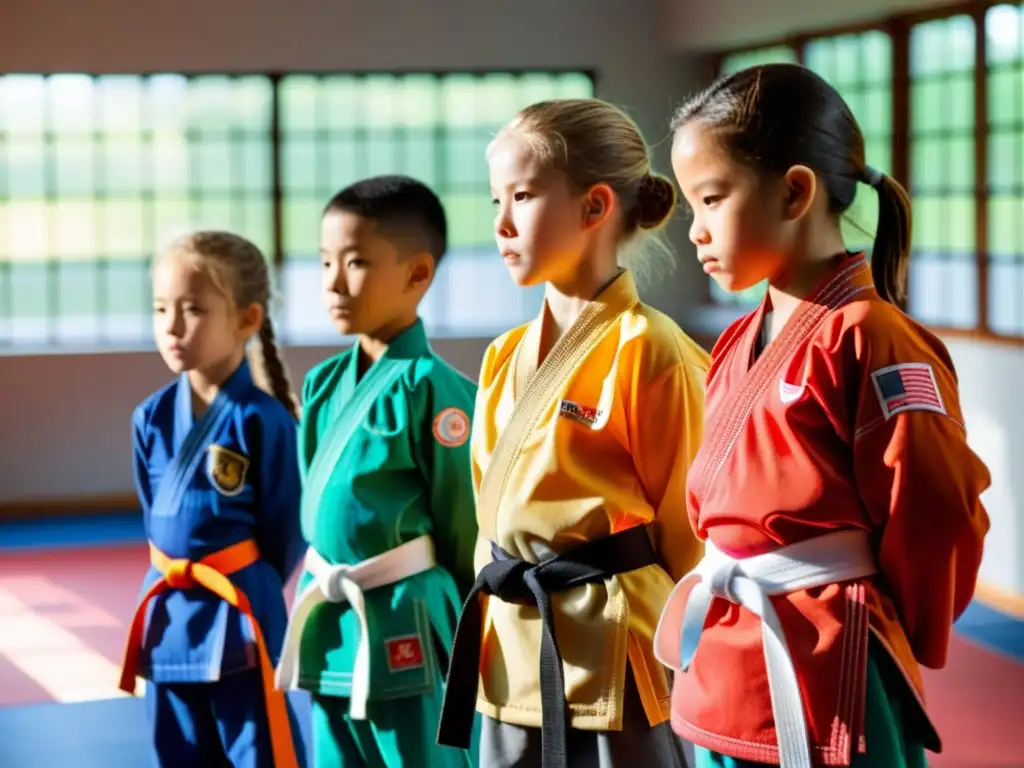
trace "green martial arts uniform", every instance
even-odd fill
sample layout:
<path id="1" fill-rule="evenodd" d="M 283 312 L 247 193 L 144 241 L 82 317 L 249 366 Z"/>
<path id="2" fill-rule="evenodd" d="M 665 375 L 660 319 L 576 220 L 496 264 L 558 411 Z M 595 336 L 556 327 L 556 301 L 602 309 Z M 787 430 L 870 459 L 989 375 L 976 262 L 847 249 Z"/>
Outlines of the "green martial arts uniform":
<path id="1" fill-rule="evenodd" d="M 449 652 L 462 603 L 474 580 L 473 555 L 477 534 L 468 440 L 477 386 L 433 353 L 420 320 L 394 338 L 383 356 L 358 377 L 359 346 L 317 365 L 305 379 L 298 451 L 304 479 L 302 530 L 311 547 L 326 563 L 356 565 L 427 535 L 432 540 L 437 564 L 417 574 L 363 592 L 365 624 L 349 600 L 316 604 L 302 625 L 296 685 L 313 693 L 313 764 L 318 768 L 359 766 L 387 768 L 466 768 L 477 764 L 476 744 L 469 751 L 439 746 L 435 742 Z M 365 700 L 365 719 L 350 712 L 357 655 L 364 625 L 369 672 Z M 308 561 L 297 588 L 300 595 L 312 581 Z"/>

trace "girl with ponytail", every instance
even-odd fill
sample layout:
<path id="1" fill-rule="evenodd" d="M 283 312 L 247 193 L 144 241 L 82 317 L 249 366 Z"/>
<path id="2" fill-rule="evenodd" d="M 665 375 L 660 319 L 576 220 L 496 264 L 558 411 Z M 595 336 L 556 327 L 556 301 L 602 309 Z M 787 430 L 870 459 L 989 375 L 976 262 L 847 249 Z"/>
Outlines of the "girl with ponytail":
<path id="1" fill-rule="evenodd" d="M 231 766 L 293 768 L 301 764 L 295 746 L 292 716 L 283 693 L 274 689 L 274 672 L 288 619 L 282 589 L 305 551 L 299 525 L 300 487 L 296 442 L 296 404 L 268 314 L 270 283 L 267 261 L 257 247 L 240 236 L 224 232 L 198 232 L 178 240 L 157 259 L 153 274 L 153 328 L 160 355 L 177 378 L 141 402 L 133 414 L 134 475 L 149 544 L 150 564 L 128 638 L 120 686 L 133 693 L 137 675 L 147 679 L 145 698 L 157 762 L 162 765 L 226 764 Z M 258 337 L 259 360 L 250 364 L 245 349 Z"/>
<path id="2" fill-rule="evenodd" d="M 953 364 L 941 340 L 904 313 L 911 216 L 907 193 L 896 180 L 865 165 L 862 131 L 838 92 L 810 70 L 794 65 L 769 65 L 737 72 L 689 100 L 678 112 L 673 127 L 673 169 L 692 214 L 690 236 L 705 271 L 727 290 L 740 291 L 767 279 L 769 287 L 761 306 L 726 329 L 713 350 L 707 385 L 705 439 L 688 474 L 686 502 L 691 524 L 706 547 L 704 560 L 676 586 L 664 609 L 654 643 L 660 660 L 675 671 L 671 721 L 676 732 L 696 744 L 696 766 L 868 766 L 884 768 L 925 766 L 924 748 L 939 751 L 939 738 L 925 711 L 919 666 L 943 667 L 952 625 L 971 599 L 989 521 L 979 498 L 989 483 L 989 471 L 968 446 Z M 879 198 L 879 223 L 872 254 L 847 252 L 839 226 L 860 184 L 872 186 Z"/>

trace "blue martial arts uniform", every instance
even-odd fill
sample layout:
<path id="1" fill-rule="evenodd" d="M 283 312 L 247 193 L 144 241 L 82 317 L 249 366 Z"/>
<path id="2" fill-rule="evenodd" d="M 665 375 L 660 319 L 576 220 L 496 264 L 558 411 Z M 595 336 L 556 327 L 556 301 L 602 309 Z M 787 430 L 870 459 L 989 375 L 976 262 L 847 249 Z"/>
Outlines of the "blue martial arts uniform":
<path id="1" fill-rule="evenodd" d="M 137 407 L 133 415 L 134 474 L 149 542 L 169 557 L 194 561 L 248 539 L 256 541 L 261 558 L 227 578 L 248 597 L 272 661 L 276 665 L 288 619 L 282 588 L 306 551 L 300 528 L 300 482 L 296 450 L 296 423 L 283 405 L 255 385 L 244 359 L 204 414 L 194 419 L 191 390 L 186 374 L 159 390 Z M 202 587 L 169 590 L 155 597 L 148 605 L 139 674 L 147 680 L 146 699 L 157 765 L 178 768 L 228 764 L 256 768 L 273 766 L 261 678 L 251 624 L 239 610 Z M 143 583 L 142 595 L 163 575 L 151 565 Z M 299 733 L 292 717 L 293 738 Z"/>

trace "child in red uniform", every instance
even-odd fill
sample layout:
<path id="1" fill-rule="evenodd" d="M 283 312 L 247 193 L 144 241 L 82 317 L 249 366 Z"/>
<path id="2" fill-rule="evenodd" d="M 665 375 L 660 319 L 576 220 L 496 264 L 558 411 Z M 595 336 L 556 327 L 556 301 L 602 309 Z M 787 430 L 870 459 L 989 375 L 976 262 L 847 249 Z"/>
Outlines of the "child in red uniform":
<path id="1" fill-rule="evenodd" d="M 885 767 L 924 766 L 924 748 L 939 751 L 939 740 L 925 712 L 918 664 L 944 666 L 952 624 L 971 600 L 989 522 L 978 497 L 989 484 L 989 472 L 967 445 L 953 364 L 943 342 L 901 311 L 910 238 L 910 210 L 906 192 L 895 180 L 865 165 L 863 137 L 847 105 L 826 82 L 802 66 L 772 65 L 740 71 L 693 98 L 676 114 L 672 166 L 694 216 L 690 234 L 705 270 L 726 290 L 739 291 L 768 279 L 768 294 L 759 308 L 727 329 L 716 345 L 708 377 L 704 442 L 688 475 L 687 502 L 691 523 L 708 548 L 701 564 L 677 585 L 662 615 L 656 640 L 658 657 L 675 670 L 672 716 L 674 730 L 697 745 L 696 766 L 746 766 L 766 763 L 798 768 L 816 765 Z M 839 227 L 860 182 L 874 187 L 879 197 L 879 222 L 872 258 L 846 252 Z"/>

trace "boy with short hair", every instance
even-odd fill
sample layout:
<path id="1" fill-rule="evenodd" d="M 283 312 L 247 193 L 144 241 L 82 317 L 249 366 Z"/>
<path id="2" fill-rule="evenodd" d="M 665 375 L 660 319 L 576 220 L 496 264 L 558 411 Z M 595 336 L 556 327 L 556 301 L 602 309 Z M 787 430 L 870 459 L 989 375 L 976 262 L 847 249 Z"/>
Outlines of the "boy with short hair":
<path id="1" fill-rule="evenodd" d="M 381 176 L 357 182 L 332 197 L 322 216 L 320 245 L 325 302 L 338 331 L 359 339 L 353 347 L 312 368 L 304 382 L 298 453 L 303 475 L 302 528 L 310 544 L 277 674 L 279 686 L 307 689 L 313 696 L 313 762 L 316 767 L 341 766 L 464 768 L 477 764 L 477 751 L 436 746 L 435 737 L 456 619 L 474 579 L 473 554 L 477 534 L 468 441 L 477 385 L 434 354 L 417 310 L 446 248 L 446 218 L 438 197 L 422 183 L 404 176 Z"/>

